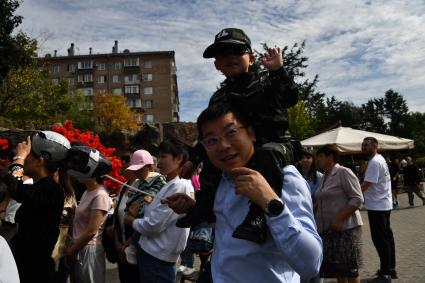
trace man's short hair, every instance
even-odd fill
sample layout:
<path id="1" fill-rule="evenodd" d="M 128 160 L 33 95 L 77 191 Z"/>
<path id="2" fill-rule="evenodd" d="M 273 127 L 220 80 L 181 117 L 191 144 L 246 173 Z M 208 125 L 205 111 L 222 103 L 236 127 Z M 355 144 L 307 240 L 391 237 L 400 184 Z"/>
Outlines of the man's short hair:
<path id="1" fill-rule="evenodd" d="M 362 141 L 370 141 L 373 145 L 377 147 L 378 145 L 378 140 L 376 138 L 372 137 L 367 137 Z"/>
<path id="2" fill-rule="evenodd" d="M 203 139 L 202 126 L 206 123 L 221 117 L 228 113 L 232 113 L 241 124 L 246 127 L 250 126 L 248 121 L 245 117 L 237 108 L 232 105 L 228 103 L 222 103 L 218 104 L 214 104 L 203 110 L 199 116 L 198 115 L 197 121 L 198 139 L 201 140 Z"/>
<path id="3" fill-rule="evenodd" d="M 334 162 L 337 163 L 338 161 L 339 155 L 337 150 L 335 149 L 330 145 L 326 145 L 320 148 L 319 148 L 316 154 L 318 155 L 320 154 L 324 154 L 325 156 L 329 156 L 331 155 Z"/>
<path id="4" fill-rule="evenodd" d="M 174 137 L 172 137 L 165 140 L 159 144 L 158 149 L 159 153 L 163 153 L 170 154 L 174 157 L 177 157 L 178 155 L 182 155 L 182 161 L 181 165 L 183 165 L 188 159 L 189 155 L 185 145 L 182 141 Z"/>

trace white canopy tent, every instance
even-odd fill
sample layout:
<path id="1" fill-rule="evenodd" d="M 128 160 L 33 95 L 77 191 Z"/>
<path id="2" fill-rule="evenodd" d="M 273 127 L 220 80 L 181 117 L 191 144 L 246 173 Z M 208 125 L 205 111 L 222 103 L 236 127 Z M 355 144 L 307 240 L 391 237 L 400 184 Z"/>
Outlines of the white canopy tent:
<path id="1" fill-rule="evenodd" d="M 338 152 L 352 154 L 361 152 L 361 146 L 362 142 L 365 137 L 375 137 L 378 141 L 378 150 L 381 151 L 408 149 L 414 148 L 414 140 L 408 139 L 366 131 L 358 130 L 347 127 L 339 127 L 304 140 L 300 143 L 304 146 L 316 148 L 329 144 L 333 145 Z"/>

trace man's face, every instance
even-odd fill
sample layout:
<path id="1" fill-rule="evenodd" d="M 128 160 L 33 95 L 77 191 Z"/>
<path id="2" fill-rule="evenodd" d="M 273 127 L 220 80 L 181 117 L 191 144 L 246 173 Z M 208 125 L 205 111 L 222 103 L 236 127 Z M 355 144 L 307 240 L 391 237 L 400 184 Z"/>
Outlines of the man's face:
<path id="1" fill-rule="evenodd" d="M 216 144 L 210 149 L 207 148 L 207 155 L 212 164 L 223 171 L 229 174 L 232 169 L 245 166 L 248 162 L 254 153 L 254 147 L 255 135 L 252 129 L 244 127 L 236 118 L 232 113 L 228 113 L 218 118 L 207 122 L 202 125 L 202 132 L 204 139 L 218 138 Z"/>
<path id="2" fill-rule="evenodd" d="M 249 66 L 255 62 L 255 57 L 251 54 L 246 53 L 242 55 L 236 54 L 216 54 L 215 58 L 215 62 L 216 69 L 220 71 L 227 77 L 232 77 L 240 75 L 240 74 L 248 72 Z"/>
<path id="3" fill-rule="evenodd" d="M 408 156 L 406 159 L 408 165 L 414 164 L 413 163 L 412 157 Z"/>
<path id="4" fill-rule="evenodd" d="M 362 148 L 362 153 L 368 156 L 370 156 L 374 154 L 376 150 L 376 148 L 370 140 L 364 140 L 362 143 L 361 150 Z"/>

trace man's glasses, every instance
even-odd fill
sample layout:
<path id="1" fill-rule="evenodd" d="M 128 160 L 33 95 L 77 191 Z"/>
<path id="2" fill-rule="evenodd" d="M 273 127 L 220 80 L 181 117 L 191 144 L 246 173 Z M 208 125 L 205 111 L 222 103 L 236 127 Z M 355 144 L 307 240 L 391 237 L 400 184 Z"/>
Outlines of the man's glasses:
<path id="1" fill-rule="evenodd" d="M 202 145 L 203 144 L 207 151 L 211 151 L 216 150 L 218 146 L 222 138 L 223 139 L 228 143 L 232 143 L 236 141 L 239 131 L 241 128 L 245 128 L 246 127 L 242 126 L 237 127 L 235 126 L 230 128 L 225 131 L 220 135 L 211 135 L 201 140 Z"/>
<path id="2" fill-rule="evenodd" d="M 222 56 L 226 56 L 231 55 L 241 56 L 248 53 L 252 53 L 251 52 L 246 46 L 242 45 L 227 45 L 216 49 L 216 55 Z"/>

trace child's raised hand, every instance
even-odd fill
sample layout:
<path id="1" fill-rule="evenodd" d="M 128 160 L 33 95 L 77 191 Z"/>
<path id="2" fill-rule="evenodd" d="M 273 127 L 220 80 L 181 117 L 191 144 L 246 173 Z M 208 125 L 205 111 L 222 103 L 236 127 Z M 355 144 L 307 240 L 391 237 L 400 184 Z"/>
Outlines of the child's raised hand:
<path id="1" fill-rule="evenodd" d="M 283 66 L 283 60 L 280 48 L 269 48 L 262 59 L 262 63 L 265 68 L 272 71 L 276 71 L 277 70 Z"/>
<path id="2" fill-rule="evenodd" d="M 144 195 L 144 201 L 149 204 L 153 201 L 153 197 L 151 196 L 146 195 L 145 197 Z"/>

